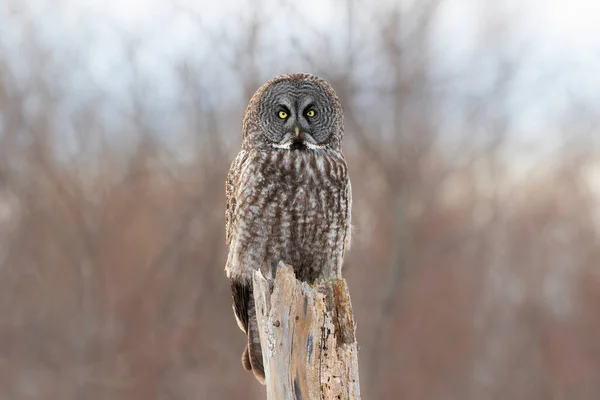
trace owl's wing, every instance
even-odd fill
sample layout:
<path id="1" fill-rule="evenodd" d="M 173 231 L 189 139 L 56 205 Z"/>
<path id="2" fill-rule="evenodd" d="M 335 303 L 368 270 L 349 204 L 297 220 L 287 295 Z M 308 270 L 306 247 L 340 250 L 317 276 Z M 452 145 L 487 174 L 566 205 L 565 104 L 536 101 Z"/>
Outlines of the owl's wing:
<path id="1" fill-rule="evenodd" d="M 345 209 L 346 226 L 345 239 L 343 244 L 342 257 L 344 256 L 346 252 L 350 249 L 351 241 L 352 228 L 351 221 L 352 197 L 352 192 L 350 179 L 348 178 L 346 186 L 346 203 L 347 205 Z"/>
<path id="2" fill-rule="evenodd" d="M 225 214 L 226 230 L 226 244 L 230 243 L 234 231 L 235 223 L 236 201 L 238 186 L 244 163 L 248 156 L 248 152 L 242 149 L 238 154 L 232 163 L 227 176 L 225 188 L 226 196 L 226 210 Z"/>

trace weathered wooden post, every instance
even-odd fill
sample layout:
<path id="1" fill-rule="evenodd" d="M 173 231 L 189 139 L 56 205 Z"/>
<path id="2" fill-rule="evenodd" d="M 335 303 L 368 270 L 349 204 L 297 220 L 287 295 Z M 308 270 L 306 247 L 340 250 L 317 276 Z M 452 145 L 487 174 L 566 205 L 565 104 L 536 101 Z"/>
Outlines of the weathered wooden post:
<path id="1" fill-rule="evenodd" d="M 267 395 L 267 400 L 286 400 L 339 399 L 360 400 L 360 393 L 355 326 L 349 293 L 345 280 L 341 278 L 332 279 L 312 286 L 297 280 L 291 267 L 280 263 L 274 281 L 270 283 L 258 270 L 253 277 L 253 289 L 265 370 Z"/>

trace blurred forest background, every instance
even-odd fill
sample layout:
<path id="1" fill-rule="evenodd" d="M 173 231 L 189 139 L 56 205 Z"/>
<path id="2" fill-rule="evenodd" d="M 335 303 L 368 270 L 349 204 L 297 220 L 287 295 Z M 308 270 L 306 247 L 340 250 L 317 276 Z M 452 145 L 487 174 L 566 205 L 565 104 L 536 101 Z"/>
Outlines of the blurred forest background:
<path id="1" fill-rule="evenodd" d="M 514 2 L 457 0 L 381 1 L 344 0 L 293 2 L 223 0 L 217 4 L 195 1 L 2 0 L 0 8 L 0 399 L 264 399 L 264 389 L 239 364 L 244 341 L 231 312 L 230 290 L 224 271 L 224 178 L 240 143 L 241 118 L 250 96 L 265 80 L 284 72 L 312 72 L 332 83 L 346 110 L 345 150 L 354 190 L 353 245 L 344 267 L 357 319 L 362 392 L 365 399 L 600 399 L 599 141 L 600 133 L 599 32 L 576 33 L 600 22 L 575 0 L 560 8 L 555 1 Z"/>

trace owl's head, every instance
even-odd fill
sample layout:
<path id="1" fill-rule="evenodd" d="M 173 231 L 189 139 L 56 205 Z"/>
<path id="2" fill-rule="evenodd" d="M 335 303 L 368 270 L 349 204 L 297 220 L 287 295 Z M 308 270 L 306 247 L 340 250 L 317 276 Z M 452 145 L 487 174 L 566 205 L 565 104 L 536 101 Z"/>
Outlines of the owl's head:
<path id="1" fill-rule="evenodd" d="M 269 148 L 299 150 L 314 150 L 326 148 L 340 149 L 343 132 L 343 114 L 341 104 L 332 87 L 321 78 L 308 74 L 285 74 L 277 77 L 269 81 L 259 88 L 252 98 L 247 108 L 243 124 L 243 145 L 247 148 Z"/>

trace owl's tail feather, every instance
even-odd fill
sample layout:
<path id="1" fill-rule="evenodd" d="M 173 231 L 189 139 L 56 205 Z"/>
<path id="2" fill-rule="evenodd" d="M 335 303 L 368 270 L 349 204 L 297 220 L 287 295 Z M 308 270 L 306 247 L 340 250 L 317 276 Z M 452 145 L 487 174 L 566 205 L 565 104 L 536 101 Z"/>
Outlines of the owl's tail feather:
<path id="1" fill-rule="evenodd" d="M 262 350 L 260 342 L 259 332 L 254 303 L 254 299 L 250 295 L 248 311 L 248 342 L 247 347 L 242 358 L 242 362 L 246 368 L 245 361 L 246 357 L 256 378 L 261 384 L 265 385 L 265 374 L 264 370 Z"/>
<path id="2" fill-rule="evenodd" d="M 252 370 L 252 366 L 250 361 L 248 349 L 248 348 L 247 344 L 244 348 L 241 359 L 243 368 L 247 371 L 251 371 Z"/>
<path id="3" fill-rule="evenodd" d="M 246 333 L 248 338 L 246 347 L 241 358 L 242 365 L 246 371 L 253 371 L 257 380 L 263 384 L 265 383 L 265 378 L 258 326 L 251 284 L 238 280 L 231 280 L 231 284 L 233 299 L 233 310 L 240 329 Z"/>

